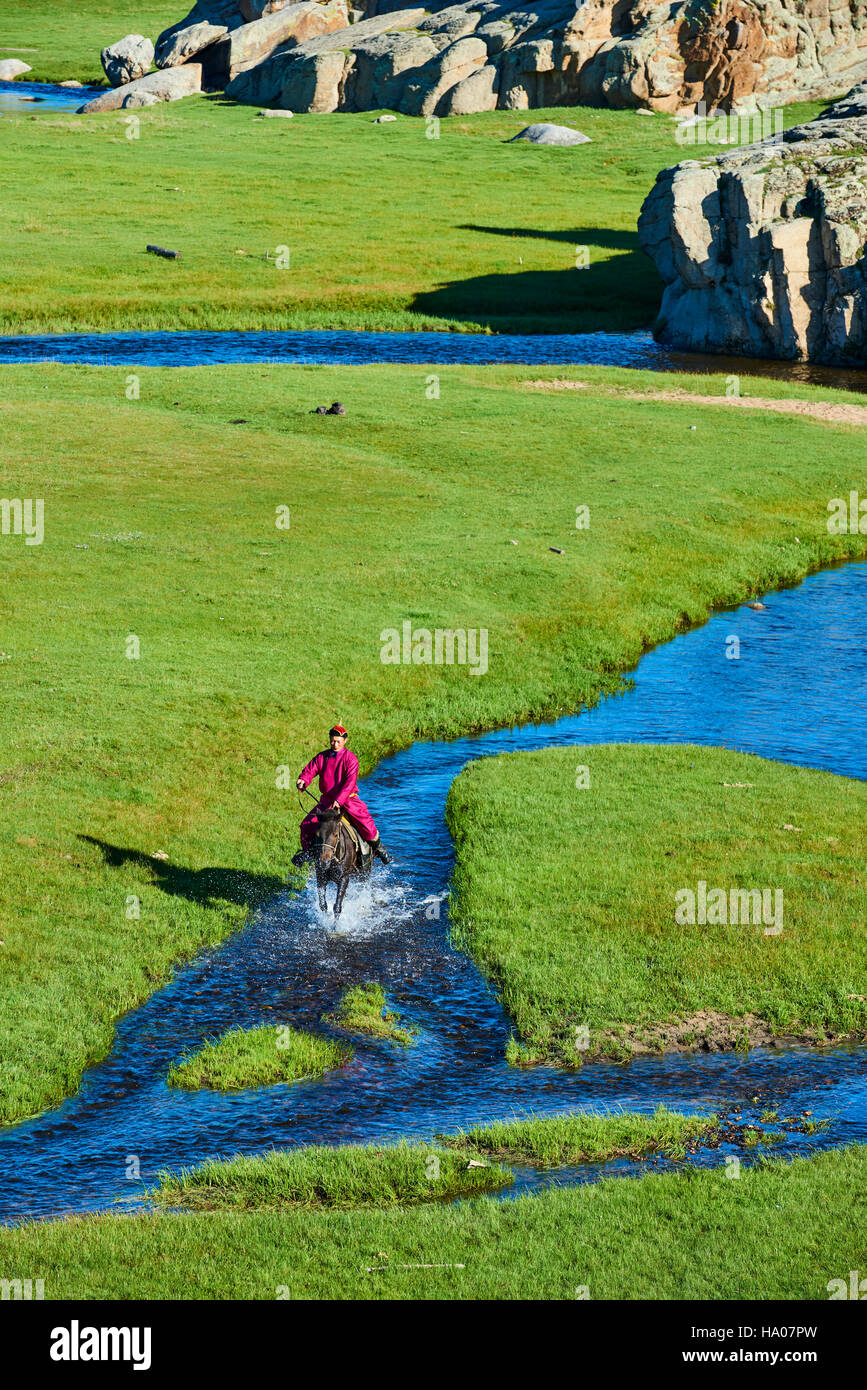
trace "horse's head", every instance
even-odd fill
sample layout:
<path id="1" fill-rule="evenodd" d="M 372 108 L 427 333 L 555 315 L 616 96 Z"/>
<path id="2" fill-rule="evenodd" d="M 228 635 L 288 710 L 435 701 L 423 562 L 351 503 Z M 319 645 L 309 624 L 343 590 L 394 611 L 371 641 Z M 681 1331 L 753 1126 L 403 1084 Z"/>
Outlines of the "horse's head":
<path id="1" fill-rule="evenodd" d="M 324 867 L 330 864 L 334 859 L 340 841 L 341 811 L 332 809 L 327 809 L 317 812 L 317 819 L 318 823 L 315 831 L 314 844 L 317 860 L 320 866 Z"/>

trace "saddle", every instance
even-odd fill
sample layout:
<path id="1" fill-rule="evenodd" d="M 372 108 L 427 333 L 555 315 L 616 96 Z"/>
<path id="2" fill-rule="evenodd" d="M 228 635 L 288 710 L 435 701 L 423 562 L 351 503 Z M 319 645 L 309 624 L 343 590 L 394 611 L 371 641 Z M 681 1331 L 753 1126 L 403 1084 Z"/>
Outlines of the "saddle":
<path id="1" fill-rule="evenodd" d="M 372 848 L 371 844 L 362 838 L 356 828 L 346 816 L 341 813 L 341 822 L 348 832 L 355 846 L 361 862 L 365 865 L 369 863 L 372 855 Z"/>

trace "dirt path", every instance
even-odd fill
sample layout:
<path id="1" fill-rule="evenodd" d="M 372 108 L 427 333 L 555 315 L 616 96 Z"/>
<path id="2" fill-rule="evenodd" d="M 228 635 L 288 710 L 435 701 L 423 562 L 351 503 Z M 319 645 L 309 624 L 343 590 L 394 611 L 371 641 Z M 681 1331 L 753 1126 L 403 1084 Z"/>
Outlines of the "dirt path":
<path id="1" fill-rule="evenodd" d="M 867 407 L 854 404 L 796 399 L 714 395 L 700 395 L 676 389 L 664 391 L 626 391 L 614 393 L 635 400 L 646 400 L 695 405 L 717 405 L 766 410 L 814 418 L 824 423 L 863 426 L 867 425 Z M 588 382 L 563 379 L 527 381 L 523 383 L 528 388 L 554 390 L 576 390 L 589 389 L 592 384 Z"/>

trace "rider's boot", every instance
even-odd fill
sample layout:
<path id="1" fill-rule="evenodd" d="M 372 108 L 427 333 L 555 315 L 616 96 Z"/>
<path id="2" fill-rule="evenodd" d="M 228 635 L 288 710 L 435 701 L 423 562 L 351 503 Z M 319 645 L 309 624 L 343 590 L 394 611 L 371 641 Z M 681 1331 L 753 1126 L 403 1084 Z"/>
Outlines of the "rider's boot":
<path id="1" fill-rule="evenodd" d="M 378 835 L 376 839 L 371 845 L 371 850 L 374 856 L 378 858 L 382 863 L 386 865 L 392 862 L 392 857 L 382 844 L 381 839 Z"/>

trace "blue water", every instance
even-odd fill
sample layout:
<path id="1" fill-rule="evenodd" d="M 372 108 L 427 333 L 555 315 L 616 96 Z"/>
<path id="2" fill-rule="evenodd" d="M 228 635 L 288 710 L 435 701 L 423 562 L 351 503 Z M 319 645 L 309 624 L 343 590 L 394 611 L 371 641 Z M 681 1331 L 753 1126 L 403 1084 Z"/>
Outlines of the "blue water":
<path id="1" fill-rule="evenodd" d="M 599 365 L 659 371 L 756 375 L 861 392 L 867 389 L 867 371 L 834 369 L 801 362 L 784 362 L 683 353 L 656 344 L 650 332 L 522 335 L 437 332 L 285 331 L 192 331 L 81 333 L 0 336 L 0 363 L 47 361 L 97 365 L 187 366 L 273 362 L 308 365 L 423 364 L 474 364 Z"/>
<path id="2" fill-rule="evenodd" d="M 95 94 L 95 88 L 65 88 L 51 84 L 27 82 L 24 78 L 8 82 L 0 81 L 0 116 L 7 114 L 36 114 L 49 111 L 73 112 Z M 0 52 L 0 58 L 20 57 L 25 62 L 31 56 L 25 52 L 20 53 Z"/>
<path id="3" fill-rule="evenodd" d="M 863 779 L 867 769 L 867 564 L 852 564 L 811 577 L 795 588 L 765 597 L 764 613 L 745 607 L 716 614 L 704 625 L 643 657 L 630 687 L 592 710 L 546 725 L 517 728 L 448 742 L 420 743 L 380 763 L 361 788 L 397 860 L 365 889 L 351 887 L 339 929 L 318 911 L 313 892 L 277 894 L 240 933 L 178 972 L 170 985 L 120 1022 L 111 1056 L 86 1074 L 80 1092 L 55 1111 L 0 1134 L 0 1219 L 140 1205 L 158 1170 L 275 1147 L 430 1136 L 489 1119 L 585 1108 L 652 1110 L 661 1102 L 688 1112 L 724 1111 L 745 1122 L 769 1106 L 786 1118 L 830 1119 L 830 1128 L 812 1136 L 790 1132 L 772 1152 L 785 1155 L 867 1138 L 867 1052 L 855 1046 L 637 1058 L 626 1066 L 591 1062 L 578 1072 L 509 1069 L 502 1060 L 510 1023 L 471 960 L 448 947 L 448 888 L 454 852 L 442 815 L 448 787 L 466 761 L 497 753 L 562 744 L 637 741 L 720 745 Z M 360 1040 L 352 1063 L 320 1081 L 233 1094 L 172 1092 L 164 1080 L 170 1061 L 228 1027 L 284 1023 L 315 1030 L 348 983 L 382 979 L 391 1003 L 421 1032 L 411 1049 Z M 620 1161 L 551 1173 L 520 1172 L 518 1190 L 638 1170 L 641 1165 Z M 698 1154 L 692 1163 L 721 1164 L 731 1146 Z M 725 659 L 726 638 L 740 636 L 740 661 Z M 153 869 L 170 888 L 174 868 L 153 860 Z"/>

